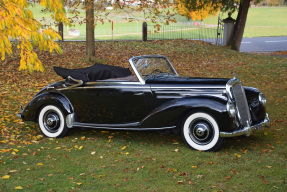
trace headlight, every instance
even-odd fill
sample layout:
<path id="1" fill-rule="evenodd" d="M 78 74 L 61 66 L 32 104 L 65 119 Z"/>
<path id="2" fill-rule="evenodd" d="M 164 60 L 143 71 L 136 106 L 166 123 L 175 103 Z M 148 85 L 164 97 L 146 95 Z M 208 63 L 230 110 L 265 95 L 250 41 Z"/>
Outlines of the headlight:
<path id="1" fill-rule="evenodd" d="M 259 98 L 258 98 L 260 103 L 265 107 L 266 105 L 266 98 L 264 94 L 263 93 L 259 93 Z"/>
<path id="2" fill-rule="evenodd" d="M 234 118 L 236 114 L 236 108 L 233 102 L 229 101 L 227 103 L 227 111 L 230 117 Z"/>

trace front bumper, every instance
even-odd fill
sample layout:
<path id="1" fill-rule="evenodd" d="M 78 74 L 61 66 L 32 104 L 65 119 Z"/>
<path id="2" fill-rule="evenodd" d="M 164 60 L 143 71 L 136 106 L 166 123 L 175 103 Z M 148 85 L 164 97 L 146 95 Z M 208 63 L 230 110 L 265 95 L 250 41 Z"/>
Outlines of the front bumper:
<path id="1" fill-rule="evenodd" d="M 220 137 L 232 137 L 244 135 L 249 136 L 251 135 L 253 131 L 257 130 L 261 130 L 263 126 L 264 127 L 270 127 L 270 120 L 267 113 L 266 114 L 265 119 L 260 123 L 252 126 L 248 125 L 242 129 L 232 132 L 220 132 Z"/>
<path id="2" fill-rule="evenodd" d="M 23 109 L 21 105 L 20 107 L 20 113 L 16 114 L 17 118 L 22 119 L 23 118 L 22 114 L 24 110 Z"/>

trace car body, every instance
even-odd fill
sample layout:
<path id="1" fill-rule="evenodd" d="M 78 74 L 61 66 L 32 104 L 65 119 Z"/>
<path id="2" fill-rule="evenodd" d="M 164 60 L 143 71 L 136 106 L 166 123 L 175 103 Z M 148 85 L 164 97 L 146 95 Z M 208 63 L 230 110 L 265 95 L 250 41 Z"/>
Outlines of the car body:
<path id="1" fill-rule="evenodd" d="M 202 151 L 215 151 L 219 149 L 224 137 L 230 137 L 244 135 L 248 136 L 255 130 L 270 126 L 270 121 L 266 112 L 266 97 L 255 88 L 243 87 L 240 81 L 235 77 L 231 79 L 221 78 L 206 78 L 180 77 L 167 58 L 160 55 L 145 55 L 130 58 L 129 62 L 134 72 L 133 76 L 124 69 L 119 69 L 125 72 L 115 76 L 107 76 L 94 80 L 88 79 L 93 75 L 85 73 L 91 68 L 79 69 L 82 74 L 71 76 L 69 71 L 63 76 L 65 80 L 54 83 L 40 90 L 23 110 L 18 114 L 24 121 L 31 121 L 38 122 L 41 130 L 47 137 L 62 137 L 66 136 L 70 128 L 78 127 L 104 129 L 133 130 L 179 130 L 187 146 Z M 109 70 L 100 73 L 108 74 Z"/>

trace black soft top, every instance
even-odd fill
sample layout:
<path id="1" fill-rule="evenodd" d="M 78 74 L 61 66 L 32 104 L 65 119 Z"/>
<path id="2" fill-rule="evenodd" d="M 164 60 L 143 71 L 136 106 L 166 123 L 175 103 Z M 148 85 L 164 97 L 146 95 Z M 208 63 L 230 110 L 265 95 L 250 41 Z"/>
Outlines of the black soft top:
<path id="1" fill-rule="evenodd" d="M 84 82 L 103 80 L 113 78 L 117 78 L 124 77 L 132 75 L 131 71 L 127 68 L 116 66 L 107 65 L 103 64 L 95 63 L 94 65 L 89 67 L 83 68 L 73 69 L 69 69 L 58 67 L 53 67 L 55 72 L 57 73 L 57 75 L 61 76 L 65 79 L 69 76 L 73 78 L 78 80 L 82 80 Z"/>

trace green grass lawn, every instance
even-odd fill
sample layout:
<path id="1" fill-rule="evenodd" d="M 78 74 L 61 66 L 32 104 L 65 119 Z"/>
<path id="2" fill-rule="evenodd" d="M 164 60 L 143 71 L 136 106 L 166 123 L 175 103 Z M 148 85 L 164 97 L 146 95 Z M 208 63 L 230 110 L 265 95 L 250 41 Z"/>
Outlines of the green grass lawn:
<path id="1" fill-rule="evenodd" d="M 26 72 L 18 72 L 20 56 L 13 56 L 0 63 L 0 130 L 1 134 L 0 143 L 0 191 L 14 191 L 16 187 L 21 188 L 26 191 L 178 191 L 286 191 L 287 166 L 286 139 L 287 130 L 286 111 L 286 72 L 287 58 L 239 53 L 223 47 L 215 46 L 197 41 L 176 41 L 129 42 L 96 42 L 96 62 L 128 67 L 127 61 L 131 56 L 153 54 L 167 55 L 179 74 L 185 76 L 226 77 L 231 78 L 234 70 L 244 86 L 256 87 L 267 96 L 267 110 L 271 119 L 271 128 L 259 131 L 248 137 L 226 138 L 220 151 L 212 153 L 195 151 L 187 148 L 184 144 L 181 136 L 172 134 L 162 135 L 156 132 L 112 131 L 72 129 L 67 137 L 60 139 L 50 139 L 42 136 L 36 123 L 22 122 L 16 118 L 20 105 L 25 106 L 40 89 L 49 84 L 61 79 L 53 71 L 52 66 L 75 68 L 93 65 L 85 62 L 85 42 L 74 43 L 66 42 L 61 44 L 64 51 L 62 55 L 44 53 L 38 54 L 46 69 L 46 73 L 34 73 L 30 75 Z"/>
<path id="2" fill-rule="evenodd" d="M 247 21 L 244 34 L 244 37 L 276 36 L 287 36 L 287 24 L 286 20 L 287 16 L 287 7 L 253 7 L 249 9 Z M 126 39 L 133 40 L 141 40 L 142 24 L 143 20 L 140 20 L 132 22 L 128 22 L 124 17 L 128 16 L 129 17 L 143 18 L 144 17 L 143 13 L 139 12 L 132 12 L 129 8 L 125 11 L 121 10 L 116 11 L 112 10 L 113 11 L 108 10 L 109 15 L 106 18 L 103 25 L 100 21 L 97 25 L 95 29 L 95 39 L 100 40 L 112 40 L 112 29 L 110 21 L 114 21 L 114 35 L 113 39 L 116 40 Z M 64 31 L 65 39 L 68 40 L 74 39 L 77 40 L 85 40 L 86 26 L 83 24 L 73 23 L 73 27 L 64 27 Z M 50 17 L 50 13 L 41 12 L 41 6 L 37 4 L 33 4 L 33 6 L 30 6 L 35 18 L 39 20 L 43 20 L 42 23 L 47 24 L 51 23 Z M 211 16 L 202 22 L 208 27 L 212 25 L 216 26 L 218 21 L 218 16 Z M 174 24 L 172 23 L 169 25 L 176 26 L 186 26 L 182 23 L 188 22 L 186 18 L 177 14 L 175 17 L 178 23 Z M 76 29 L 80 30 L 80 37 L 69 36 L 66 29 Z M 171 38 L 177 38 L 182 35 L 177 32 L 173 32 Z M 79 9 L 80 13 L 79 21 L 85 17 L 85 13 Z M 182 37 L 188 39 L 194 36 L 198 36 L 195 34 L 189 34 Z M 227 18 L 227 13 L 221 14 L 220 15 L 222 19 Z M 231 16 L 235 19 L 238 13 L 235 13 Z M 72 15 L 70 12 L 69 14 L 70 18 Z M 55 26 L 53 26 L 56 30 Z"/>
<path id="3" fill-rule="evenodd" d="M 287 7 L 254 7 L 249 9 L 248 14 L 246 25 L 244 33 L 244 37 L 251 37 L 272 36 L 287 36 L 287 24 L 286 20 L 287 16 Z M 217 22 L 217 17 L 212 16 L 203 21 L 207 24 L 216 24 Z M 220 15 L 223 19 L 227 17 L 227 13 Z M 237 13 L 235 13 L 231 16 L 235 19 L 236 19 Z"/>

